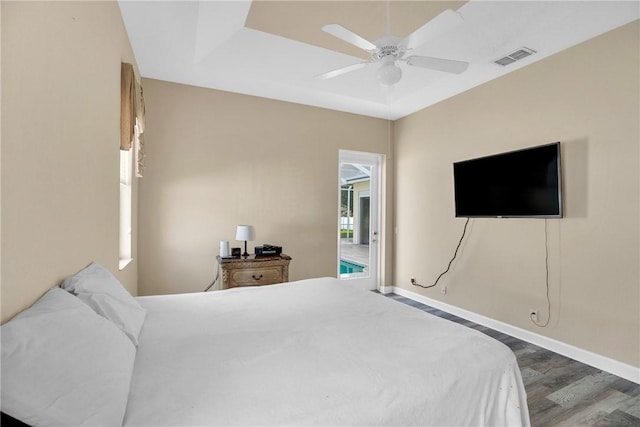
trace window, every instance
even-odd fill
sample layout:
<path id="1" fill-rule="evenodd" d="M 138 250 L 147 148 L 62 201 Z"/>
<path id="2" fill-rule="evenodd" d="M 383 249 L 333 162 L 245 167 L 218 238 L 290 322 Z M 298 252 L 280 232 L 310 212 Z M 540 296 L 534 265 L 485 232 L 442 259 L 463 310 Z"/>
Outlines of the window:
<path id="1" fill-rule="evenodd" d="M 132 169 L 133 149 L 127 150 L 120 150 L 120 206 L 119 237 L 119 269 L 123 270 L 132 260 Z"/>
<path id="2" fill-rule="evenodd" d="M 136 166 L 136 177 L 142 177 L 142 172 L 144 156 L 144 147 L 142 135 L 145 127 L 145 108 L 142 87 L 136 82 L 133 64 L 121 63 L 121 100 L 120 123 L 120 168 L 119 177 L 120 181 L 119 228 L 119 270 L 124 269 L 132 260 L 132 212 L 133 162 L 135 156 Z"/>

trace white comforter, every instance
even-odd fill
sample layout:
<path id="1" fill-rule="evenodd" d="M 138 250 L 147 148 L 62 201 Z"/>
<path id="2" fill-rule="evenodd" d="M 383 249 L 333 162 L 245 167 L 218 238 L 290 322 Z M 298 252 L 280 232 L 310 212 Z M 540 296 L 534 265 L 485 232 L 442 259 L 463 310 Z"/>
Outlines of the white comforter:
<path id="1" fill-rule="evenodd" d="M 254 288 L 239 288 L 216 292 L 165 296 L 139 297 L 138 301 L 149 311 L 140 336 L 125 423 L 130 426 L 243 425 L 337 425 L 506 426 L 529 425 L 526 397 L 516 359 L 507 347 L 481 333 L 428 314 L 377 294 L 352 288 L 346 283 L 328 277 Z"/>

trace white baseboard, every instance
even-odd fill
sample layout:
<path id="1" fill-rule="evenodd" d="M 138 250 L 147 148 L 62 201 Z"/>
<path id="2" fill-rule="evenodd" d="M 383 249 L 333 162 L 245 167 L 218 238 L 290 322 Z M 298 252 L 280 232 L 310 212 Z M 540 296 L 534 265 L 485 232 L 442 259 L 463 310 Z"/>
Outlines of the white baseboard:
<path id="1" fill-rule="evenodd" d="M 387 286 L 380 290 L 385 294 L 392 292 L 413 300 L 436 308 L 446 312 L 517 338 L 602 370 L 636 383 L 640 384 L 640 369 L 631 365 L 609 358 L 533 332 L 445 303 L 395 286 Z"/>
<path id="2" fill-rule="evenodd" d="M 394 290 L 395 286 L 387 286 L 381 285 L 379 288 L 379 292 L 386 295 L 389 294 L 394 293 Z"/>

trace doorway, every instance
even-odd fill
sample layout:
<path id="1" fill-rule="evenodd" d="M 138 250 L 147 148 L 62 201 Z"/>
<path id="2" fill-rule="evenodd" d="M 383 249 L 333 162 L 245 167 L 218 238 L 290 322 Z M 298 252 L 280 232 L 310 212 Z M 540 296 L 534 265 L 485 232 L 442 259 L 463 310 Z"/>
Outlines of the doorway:
<path id="1" fill-rule="evenodd" d="M 339 211 L 338 232 L 339 236 L 338 255 L 338 277 L 351 285 L 373 290 L 379 287 L 379 281 L 380 249 L 379 245 L 380 225 L 380 171 L 382 160 L 379 154 L 340 150 L 339 171 Z"/>

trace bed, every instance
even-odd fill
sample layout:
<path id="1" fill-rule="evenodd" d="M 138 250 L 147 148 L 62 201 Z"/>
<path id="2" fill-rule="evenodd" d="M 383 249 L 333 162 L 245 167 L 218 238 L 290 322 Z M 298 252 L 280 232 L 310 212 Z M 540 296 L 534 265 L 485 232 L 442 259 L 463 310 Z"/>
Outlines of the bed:
<path id="1" fill-rule="evenodd" d="M 16 394 L 40 385 L 46 372 L 20 380 L 33 383 L 21 386 L 5 366 L 6 359 L 20 366 L 14 359 L 16 346 L 4 339 L 19 339 L 26 331 L 9 327 L 14 320 L 2 326 L 2 411 L 33 425 L 55 425 L 61 423 L 140 426 L 266 425 L 361 425 L 506 426 L 529 425 L 526 397 L 515 355 L 505 345 L 483 334 L 371 292 L 356 289 L 334 278 L 319 278 L 262 287 L 238 288 L 215 292 L 131 298 L 144 317 L 138 328 L 127 328 L 127 319 L 105 319 L 104 313 L 95 321 L 107 329 L 105 322 L 117 323 L 121 338 L 110 329 L 111 339 L 103 338 L 92 347 L 105 345 L 113 360 L 88 363 L 98 366 L 79 369 L 77 358 L 70 378 L 62 377 L 68 388 L 56 391 L 56 384 L 45 386 L 54 389 L 44 402 L 16 408 Z M 81 289 L 57 289 L 55 296 L 82 312 L 62 291 L 86 304 Z M 59 419 L 69 408 L 51 408 L 68 404 L 82 413 L 75 419 Z M 71 389 L 72 383 L 82 384 L 82 390 Z M 94 347 L 93 359 L 104 351 Z M 83 382 L 92 377 L 98 377 L 89 386 Z M 85 334 L 74 330 L 74 336 Z"/>

